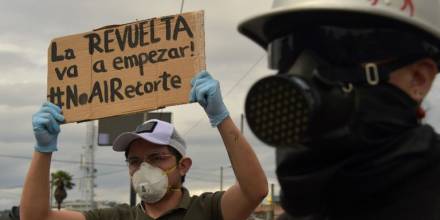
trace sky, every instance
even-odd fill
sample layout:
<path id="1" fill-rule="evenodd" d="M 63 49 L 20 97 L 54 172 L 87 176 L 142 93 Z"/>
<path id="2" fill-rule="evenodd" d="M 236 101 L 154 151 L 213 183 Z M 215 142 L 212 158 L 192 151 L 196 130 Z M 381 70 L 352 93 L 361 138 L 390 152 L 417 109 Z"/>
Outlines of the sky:
<path id="1" fill-rule="evenodd" d="M 47 49 L 51 40 L 56 37 L 85 32 L 107 25 L 125 23 L 140 19 L 169 15 L 179 13 L 181 0 L 152 1 L 130 0 L 123 1 L 107 0 L 84 1 L 34 0 L 6 1 L 0 0 L 0 89 L 0 211 L 19 204 L 23 181 L 27 171 L 33 150 L 34 141 L 31 123 L 32 114 L 36 112 L 45 100 L 47 72 Z M 220 1 L 186 0 L 183 12 L 205 10 L 205 30 L 207 70 L 220 81 L 224 100 L 234 121 L 239 125 L 240 115 L 244 110 L 244 100 L 251 85 L 260 78 L 275 73 L 268 69 L 264 50 L 238 33 L 237 26 L 244 18 L 268 10 L 271 6 L 271 0 L 224 0 Z M 214 191 L 219 189 L 220 167 L 225 167 L 224 178 L 226 188 L 234 183 L 234 176 L 224 147 L 217 130 L 210 127 L 207 116 L 198 104 L 187 104 L 163 109 L 173 113 L 173 122 L 188 144 L 188 154 L 193 160 L 193 166 L 187 176 L 185 184 L 194 195 L 204 191 Z M 108 147 L 97 147 L 95 162 L 117 164 L 117 166 L 96 165 L 97 173 L 95 193 L 95 200 L 110 200 L 120 202 L 128 202 L 129 178 L 123 154 L 114 152 Z M 63 126 L 59 139 L 59 150 L 52 156 L 56 160 L 79 161 L 86 142 L 86 127 L 84 123 L 72 123 Z M 245 124 L 244 133 L 254 148 L 268 178 L 270 184 L 275 184 L 275 191 L 279 191 L 275 175 L 274 149 L 265 145 L 256 139 Z M 426 122 L 432 124 L 436 129 L 440 128 L 439 106 L 440 92 L 437 80 L 430 94 L 423 104 L 428 110 Z M 74 175 L 76 186 L 69 194 L 68 200 L 81 199 L 80 181 L 83 174 L 78 163 L 63 163 L 54 161 L 51 171 L 64 170 Z"/>

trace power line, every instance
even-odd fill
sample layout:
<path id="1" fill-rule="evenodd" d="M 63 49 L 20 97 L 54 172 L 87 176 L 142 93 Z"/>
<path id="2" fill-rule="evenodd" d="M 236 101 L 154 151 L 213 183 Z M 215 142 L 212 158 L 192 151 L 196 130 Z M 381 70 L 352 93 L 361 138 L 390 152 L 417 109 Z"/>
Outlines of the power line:
<path id="1" fill-rule="evenodd" d="M 6 195 L 2 194 L 2 198 L 13 199 L 19 198 L 22 196 L 19 194 L 12 194 Z"/>
<path id="2" fill-rule="evenodd" d="M 180 15 L 183 11 L 184 3 L 184 0 L 181 0 L 181 2 Z"/>
<path id="3" fill-rule="evenodd" d="M 32 160 L 32 157 L 27 156 L 13 155 L 0 154 L 0 157 L 6 158 L 19 159 Z M 50 161 L 54 162 L 65 163 L 75 164 L 79 164 L 82 162 L 78 161 L 70 160 L 65 160 L 53 159 Z M 126 167 L 126 165 L 121 164 L 111 163 L 95 162 L 96 165 L 111 166 L 122 167 Z"/>
<path id="4" fill-rule="evenodd" d="M 226 92 L 225 99 L 241 82 L 241 81 L 245 79 L 258 64 L 262 61 L 265 56 L 265 54 L 261 56 L 248 70 L 233 86 L 227 93 Z"/>
<path id="5" fill-rule="evenodd" d="M 209 168 L 202 168 L 198 166 L 192 165 L 191 170 L 195 170 L 203 172 L 213 172 L 218 171 L 218 166 Z"/>
<path id="6" fill-rule="evenodd" d="M 124 170 L 119 170 L 106 172 L 104 173 L 100 173 L 94 176 L 95 177 L 99 177 L 103 176 L 110 175 L 122 172 L 127 172 L 127 169 L 122 169 Z M 71 178 L 76 180 L 81 179 L 89 178 L 92 176 L 81 176 L 83 177 Z"/>
<path id="7" fill-rule="evenodd" d="M 32 157 L 29 156 L 13 155 L 0 154 L 0 157 L 7 158 L 15 159 L 32 160 Z M 191 170 L 192 171 L 196 171 L 208 173 L 216 171 L 219 168 L 202 168 L 193 166 Z M 128 167 L 124 164 L 108 163 L 100 162 L 95 162 L 95 164 L 100 165 L 106 166 L 123 167 Z M 82 162 L 78 161 L 70 160 L 65 160 L 53 159 L 50 161 L 54 162 L 63 163 L 75 164 L 79 164 Z"/>
<path id="8" fill-rule="evenodd" d="M 15 186 L 10 186 L 0 187 L 0 190 L 7 190 L 19 188 L 23 187 L 23 185 L 13 185 Z"/>
<path id="9" fill-rule="evenodd" d="M 207 172 L 201 171 L 200 173 L 200 170 L 193 170 L 192 168 L 188 171 L 190 174 L 194 174 L 204 176 L 213 176 L 218 175 L 218 168 L 217 171 L 211 171 Z"/>
<path id="10" fill-rule="evenodd" d="M 225 95 L 224 99 L 226 99 L 231 92 L 241 83 L 241 81 L 245 79 L 258 64 L 262 61 L 265 56 L 265 54 L 264 54 L 253 64 L 239 80 L 231 87 Z M 196 123 L 185 132 L 183 134 L 184 137 L 193 129 L 199 125 L 203 119 L 204 118 L 200 118 Z"/>
<path id="11" fill-rule="evenodd" d="M 217 183 L 219 181 L 211 179 L 207 179 L 199 177 L 195 177 L 190 175 L 189 175 L 184 178 L 200 181 L 213 183 Z"/>
<path id="12" fill-rule="evenodd" d="M 119 170 L 111 171 L 103 173 L 102 173 L 95 175 L 95 177 L 99 177 L 103 176 L 110 175 L 118 173 L 125 171 L 127 171 L 127 169 L 122 169 L 124 170 Z M 13 189 L 17 188 L 21 188 L 24 186 L 22 185 L 13 185 L 15 186 L 10 186 L 0 187 L 0 191 L 5 190 Z M 78 180 L 86 178 L 89 178 L 89 176 L 84 176 L 80 177 L 72 178 L 72 180 Z"/>

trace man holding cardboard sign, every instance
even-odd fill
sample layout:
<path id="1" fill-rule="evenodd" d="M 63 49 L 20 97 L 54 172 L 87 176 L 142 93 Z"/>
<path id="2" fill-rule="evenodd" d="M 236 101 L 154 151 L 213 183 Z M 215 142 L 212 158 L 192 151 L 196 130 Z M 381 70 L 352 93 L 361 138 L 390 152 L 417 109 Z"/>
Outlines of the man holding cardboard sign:
<path id="1" fill-rule="evenodd" d="M 90 211 L 84 213 L 71 211 L 53 211 L 49 209 L 49 177 L 50 163 L 52 152 L 57 150 L 57 137 L 60 130 L 60 125 L 64 120 L 60 107 L 46 102 L 33 118 L 34 133 L 37 141 L 31 165 L 24 186 L 21 202 L 21 219 L 66 220 L 87 220 L 104 219 L 108 220 L 131 219 L 135 220 L 146 219 L 214 219 L 235 220 L 246 219 L 267 194 L 267 181 L 264 173 L 253 150 L 231 119 L 228 111 L 222 100 L 219 83 L 206 72 L 202 72 L 192 80 L 192 89 L 190 95 L 190 101 L 199 103 L 205 110 L 213 127 L 217 127 L 226 147 L 235 174 L 237 179 L 237 183 L 224 192 L 205 193 L 200 196 L 190 197 L 188 191 L 182 186 L 183 178 L 191 166 L 191 159 L 185 156 L 186 147 L 185 143 L 171 124 L 157 120 L 150 120 L 139 126 L 136 131 L 123 133 L 115 140 L 113 148 L 116 151 L 125 151 L 133 186 L 143 201 L 135 207 L 121 206 L 116 208 Z"/>
<path id="2" fill-rule="evenodd" d="M 36 139 L 35 151 L 25 183 L 21 200 L 21 220 L 37 220 L 154 219 L 214 219 L 235 220 L 246 219 L 267 194 L 267 180 L 254 152 L 232 121 L 222 99 L 218 81 L 214 80 L 206 71 L 194 77 L 195 74 L 205 69 L 203 18 L 203 12 L 193 12 L 139 21 L 123 25 L 109 26 L 91 32 L 59 38 L 52 41 L 49 48 L 47 101 L 33 117 L 33 128 Z M 70 211 L 51 211 L 49 205 L 49 173 L 52 152 L 57 150 L 57 137 L 60 131 L 60 124 L 65 123 L 88 120 L 140 111 L 156 109 L 165 106 L 183 104 L 190 102 L 199 102 L 206 112 L 213 127 L 217 127 L 223 139 L 238 182 L 225 192 L 207 193 L 197 196 L 190 197 L 188 192 L 182 185 L 185 175 L 191 167 L 191 159 L 186 156 L 186 144 L 171 124 L 156 120 L 145 122 L 134 131 L 121 134 L 114 143 L 113 150 L 125 152 L 130 177 L 134 188 L 143 201 L 136 207 L 120 206 L 114 209 L 94 210 L 85 213 Z"/>

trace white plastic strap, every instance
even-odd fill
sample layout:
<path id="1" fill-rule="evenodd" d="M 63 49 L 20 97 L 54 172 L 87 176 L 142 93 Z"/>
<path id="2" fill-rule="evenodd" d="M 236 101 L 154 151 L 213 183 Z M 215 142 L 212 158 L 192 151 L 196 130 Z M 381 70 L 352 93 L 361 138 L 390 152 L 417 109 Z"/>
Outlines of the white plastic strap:
<path id="1" fill-rule="evenodd" d="M 374 86 L 375 85 L 379 84 L 380 79 L 379 77 L 379 73 L 377 65 L 374 63 L 367 63 L 365 66 L 366 79 L 368 83 L 369 84 Z"/>

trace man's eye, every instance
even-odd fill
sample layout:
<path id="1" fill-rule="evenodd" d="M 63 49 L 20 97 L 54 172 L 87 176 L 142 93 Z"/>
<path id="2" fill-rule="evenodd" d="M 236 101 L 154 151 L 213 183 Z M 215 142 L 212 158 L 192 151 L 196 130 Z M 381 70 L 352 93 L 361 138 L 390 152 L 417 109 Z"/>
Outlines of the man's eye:
<path id="1" fill-rule="evenodd" d="M 148 158 L 148 161 L 152 163 L 159 163 L 167 159 L 168 157 L 168 155 L 156 154 L 152 155 L 151 154 Z"/>
<path id="2" fill-rule="evenodd" d="M 153 161 L 158 161 L 163 160 L 163 157 L 160 155 L 154 155 L 149 159 Z"/>

